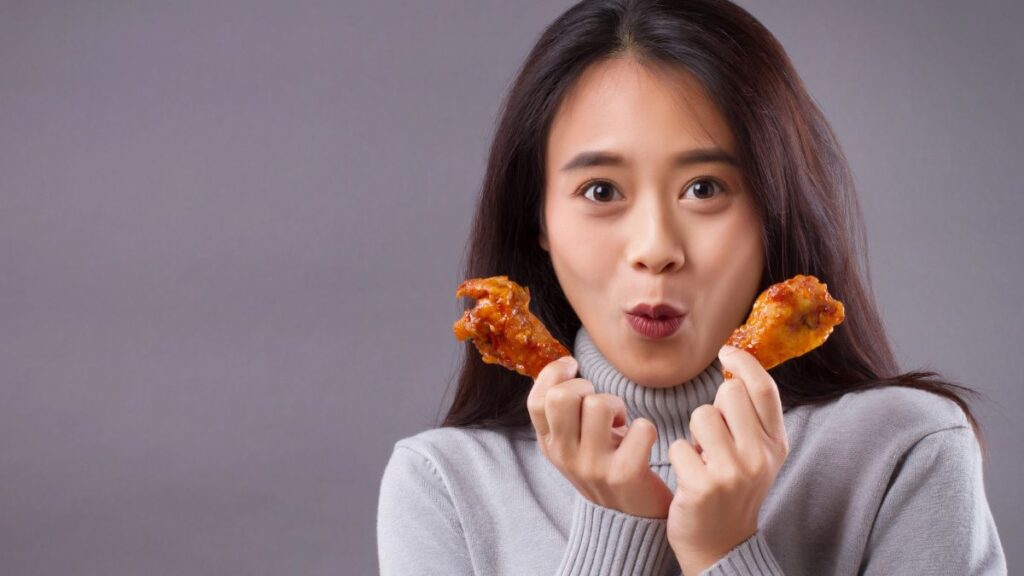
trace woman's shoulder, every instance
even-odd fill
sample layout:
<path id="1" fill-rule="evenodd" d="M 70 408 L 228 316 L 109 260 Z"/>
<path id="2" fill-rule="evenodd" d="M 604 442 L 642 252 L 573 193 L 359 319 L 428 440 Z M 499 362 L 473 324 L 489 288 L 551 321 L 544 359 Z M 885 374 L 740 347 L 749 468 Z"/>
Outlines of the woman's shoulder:
<path id="1" fill-rule="evenodd" d="M 435 465 L 456 464 L 471 461 L 484 461 L 502 457 L 513 451 L 517 451 L 525 444 L 536 441 L 526 428 L 514 429 L 502 429 L 459 427 L 448 426 L 428 429 L 400 439 L 394 443 L 394 452 L 405 451 L 415 453 Z"/>
<path id="2" fill-rule="evenodd" d="M 797 406 L 786 411 L 785 421 L 790 453 L 785 463 L 790 478 L 814 478 L 810 488 L 847 486 L 851 502 L 865 486 L 879 484 L 884 486 L 902 461 L 914 450 L 942 450 L 944 459 L 962 464 L 974 460 L 977 456 L 971 426 L 958 404 L 944 396 L 924 390 L 905 387 L 888 386 L 850 392 L 825 404 Z"/>
<path id="3" fill-rule="evenodd" d="M 838 399 L 822 405 L 800 407 L 797 412 L 803 412 L 808 428 L 817 432 L 834 431 L 838 434 L 855 436 L 865 434 L 875 438 L 904 439 L 910 443 L 938 431 L 963 427 L 970 428 L 970 424 L 963 410 L 950 398 L 925 390 L 900 386 L 885 386 L 848 392 Z"/>
<path id="4" fill-rule="evenodd" d="M 927 433 L 949 428 L 970 426 L 966 415 L 957 403 L 948 397 L 926 390 L 901 386 L 886 386 L 864 390 L 851 392 L 841 397 L 836 407 L 839 413 L 873 422 L 898 422 L 903 427 Z"/>

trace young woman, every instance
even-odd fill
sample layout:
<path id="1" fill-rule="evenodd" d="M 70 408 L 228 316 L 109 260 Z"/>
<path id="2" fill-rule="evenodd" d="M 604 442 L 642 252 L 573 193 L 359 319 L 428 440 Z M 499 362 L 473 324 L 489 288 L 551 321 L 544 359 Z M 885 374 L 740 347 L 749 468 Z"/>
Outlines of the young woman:
<path id="1" fill-rule="evenodd" d="M 864 230 L 850 172 L 836 139 L 775 38 L 746 11 L 724 0 L 586 0 L 572 7 L 545 31 L 510 89 L 493 144 L 469 250 L 466 278 L 505 274 L 531 289 L 533 311 L 573 354 L 548 365 L 535 381 L 488 363 L 468 344 L 454 401 L 442 427 L 398 441 L 382 478 L 378 519 L 379 560 L 382 574 L 660 574 L 1006 574 L 1004 555 L 984 492 L 981 445 L 963 388 L 925 372 L 899 373 L 866 281 Z M 746 316 L 760 290 L 798 274 L 816 275 L 845 306 L 846 318 L 822 347 L 767 372 L 748 353 L 721 345 Z"/>

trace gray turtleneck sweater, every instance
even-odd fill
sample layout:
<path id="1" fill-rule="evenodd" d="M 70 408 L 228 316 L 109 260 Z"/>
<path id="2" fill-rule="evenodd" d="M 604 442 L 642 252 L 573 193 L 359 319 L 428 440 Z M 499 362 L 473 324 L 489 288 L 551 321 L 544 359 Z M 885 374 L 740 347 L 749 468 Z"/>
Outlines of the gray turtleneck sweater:
<path id="1" fill-rule="evenodd" d="M 955 403 L 935 394 L 899 386 L 847 394 L 824 406 L 790 408 L 783 414 L 791 451 L 761 506 L 757 533 L 735 548 L 701 575 L 879 575 L 906 574 L 1006 575 L 1006 561 L 985 493 L 980 448 L 964 413 Z M 679 566 L 666 538 L 666 520 L 637 517 L 590 502 L 540 453 L 532 429 L 516 433 L 477 429 L 437 428 L 397 441 L 383 475 L 379 493 L 377 533 L 380 570 L 384 576 L 416 574 L 462 575 L 679 575 Z M 718 359 L 693 380 L 668 389 L 644 388 L 623 377 L 598 350 L 584 328 L 576 336 L 574 351 L 582 377 L 592 381 L 596 390 L 623 397 L 630 419 L 645 416 L 657 426 L 658 436 L 649 465 L 674 490 L 677 483 L 666 454 L 672 441 L 689 437 L 689 415 L 698 405 L 712 403 L 723 377 Z"/>

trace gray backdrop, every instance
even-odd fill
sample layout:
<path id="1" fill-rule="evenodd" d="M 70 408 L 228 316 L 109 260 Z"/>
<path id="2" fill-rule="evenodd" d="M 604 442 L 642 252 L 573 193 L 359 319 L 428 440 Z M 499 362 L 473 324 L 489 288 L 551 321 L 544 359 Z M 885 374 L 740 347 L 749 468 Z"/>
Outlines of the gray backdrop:
<path id="1" fill-rule="evenodd" d="M 2 0 L 0 8 L 0 570 L 4 575 L 369 574 L 376 572 L 375 511 L 379 479 L 394 441 L 434 425 L 450 394 L 460 348 L 452 336 L 460 260 L 498 106 L 517 68 L 544 26 L 571 4 L 567 1 L 245 2 L 240 0 L 152 2 Z M 867 218 L 875 285 L 888 327 L 905 367 L 933 367 L 987 394 L 992 401 L 976 406 L 992 447 L 985 483 L 1011 567 L 1024 559 L 1024 510 L 1020 496 L 1023 387 L 1020 376 L 1024 162 L 1022 5 L 1011 0 L 908 2 L 743 1 L 779 38 L 840 137 L 854 168 Z"/>

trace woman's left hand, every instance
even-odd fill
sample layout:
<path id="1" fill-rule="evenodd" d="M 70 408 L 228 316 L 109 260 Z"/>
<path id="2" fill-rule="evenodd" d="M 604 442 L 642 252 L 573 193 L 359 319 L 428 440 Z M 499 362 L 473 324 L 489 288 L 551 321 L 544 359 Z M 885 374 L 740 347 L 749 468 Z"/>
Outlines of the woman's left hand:
<path id="1" fill-rule="evenodd" d="M 788 454 L 788 443 L 777 384 L 752 355 L 742 350 L 726 346 L 718 353 L 723 367 L 735 376 L 721 383 L 713 405 L 702 405 L 692 412 L 689 425 L 695 446 L 681 438 L 670 446 L 669 457 L 677 478 L 677 488 L 668 513 L 667 535 L 685 576 L 696 576 L 756 533 L 760 506 Z"/>

